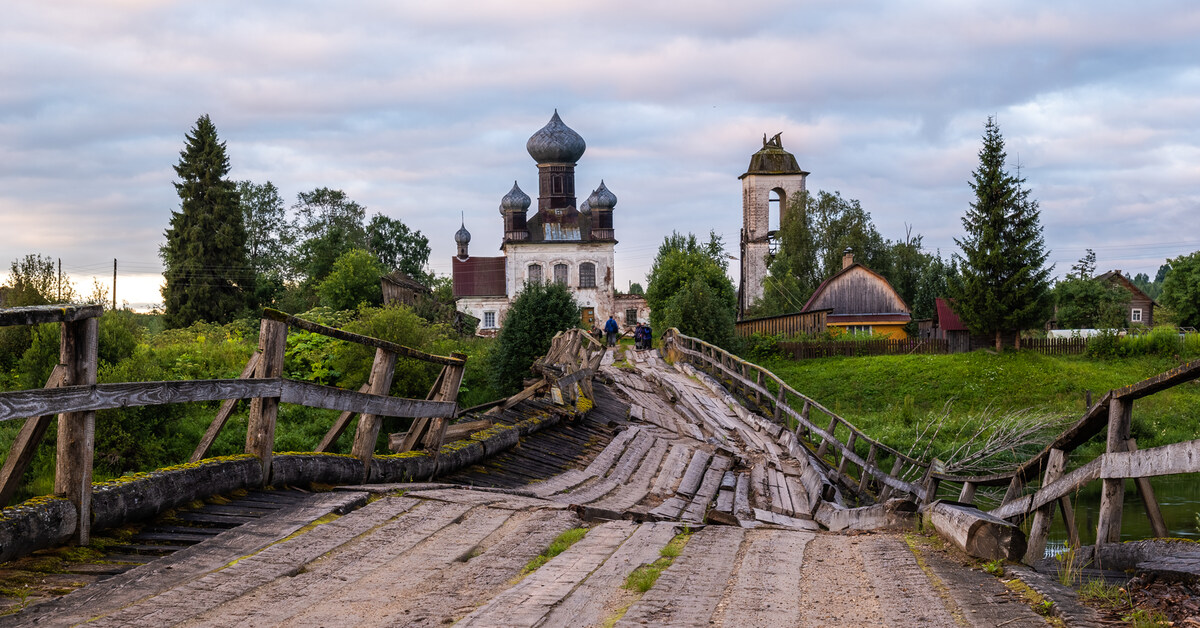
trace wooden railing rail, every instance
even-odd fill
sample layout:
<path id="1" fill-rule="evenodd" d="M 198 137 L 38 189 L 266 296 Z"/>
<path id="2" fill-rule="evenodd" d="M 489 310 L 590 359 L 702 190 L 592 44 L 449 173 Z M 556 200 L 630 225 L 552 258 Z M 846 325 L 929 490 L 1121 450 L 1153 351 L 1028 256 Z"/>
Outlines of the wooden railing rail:
<path id="1" fill-rule="evenodd" d="M 821 459 L 831 452 L 839 461 L 836 465 L 836 472 L 845 478 L 849 464 L 859 469 L 859 479 L 845 484 L 862 494 L 870 478 L 883 487 L 878 498 L 884 499 L 898 492 L 911 494 L 920 499 L 926 498 L 926 488 L 922 483 L 907 481 L 906 477 L 925 477 L 929 465 L 869 437 L 855 426 L 816 401 L 796 391 L 772 372 L 702 340 L 681 334 L 672 328 L 664 334 L 663 345 L 668 356 L 685 358 L 721 379 L 730 382 L 734 390 L 767 406 L 775 422 L 783 424 L 785 415 L 795 423 L 794 435 Z M 823 426 L 812 420 L 809 414 L 814 410 L 830 418 L 828 425 Z M 850 434 L 844 442 L 835 435 L 840 427 Z M 888 468 L 880 463 L 890 458 L 893 464 Z M 866 450 L 865 458 L 856 451 L 860 446 Z M 801 411 L 794 410 L 793 403 L 802 404 Z M 771 392 L 768 383 L 774 383 L 776 392 Z"/>

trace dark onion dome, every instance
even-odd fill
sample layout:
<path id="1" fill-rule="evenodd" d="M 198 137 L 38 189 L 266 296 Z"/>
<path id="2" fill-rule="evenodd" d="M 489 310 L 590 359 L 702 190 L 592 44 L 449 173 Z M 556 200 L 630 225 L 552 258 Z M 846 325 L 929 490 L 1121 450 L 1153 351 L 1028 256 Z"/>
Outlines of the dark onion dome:
<path id="1" fill-rule="evenodd" d="M 465 221 L 460 228 L 456 233 L 454 237 L 456 244 L 467 244 L 471 241 L 471 236 L 469 232 L 465 227 Z"/>
<path id="2" fill-rule="evenodd" d="M 615 206 L 617 202 L 617 198 L 606 186 L 602 179 L 600 186 L 588 197 L 587 202 L 591 209 L 596 210 L 612 210 Z"/>
<path id="3" fill-rule="evenodd" d="M 544 127 L 532 135 L 527 142 L 527 151 L 538 164 L 555 163 L 576 163 L 585 152 L 586 145 L 582 137 L 564 124 L 555 110 L 551 119 Z"/>
<path id="4" fill-rule="evenodd" d="M 531 198 L 520 189 L 515 180 L 512 189 L 501 199 L 500 210 L 502 214 L 508 211 L 526 211 L 531 205 Z"/>
<path id="5" fill-rule="evenodd" d="M 768 140 L 764 134 L 763 148 L 759 151 L 752 155 L 748 171 L 739 178 L 754 174 L 800 174 L 805 175 L 809 174 L 800 168 L 794 155 L 783 149 L 781 142 L 781 132 Z"/>
<path id="6" fill-rule="evenodd" d="M 588 199 L 584 199 L 579 205 L 578 210 L 581 213 L 586 214 L 590 212 L 590 204 Z"/>

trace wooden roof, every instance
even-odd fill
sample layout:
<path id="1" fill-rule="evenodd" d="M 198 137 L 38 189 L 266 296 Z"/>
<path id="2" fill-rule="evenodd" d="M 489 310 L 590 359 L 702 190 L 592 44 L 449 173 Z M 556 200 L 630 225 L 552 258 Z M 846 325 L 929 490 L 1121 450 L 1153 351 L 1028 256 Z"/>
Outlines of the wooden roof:
<path id="1" fill-rule="evenodd" d="M 824 281 L 813 294 L 803 308 L 804 312 L 822 309 L 832 309 L 831 319 L 835 316 L 850 315 L 903 314 L 906 321 L 910 316 L 910 308 L 885 278 L 876 272 L 858 263 L 853 263 Z"/>

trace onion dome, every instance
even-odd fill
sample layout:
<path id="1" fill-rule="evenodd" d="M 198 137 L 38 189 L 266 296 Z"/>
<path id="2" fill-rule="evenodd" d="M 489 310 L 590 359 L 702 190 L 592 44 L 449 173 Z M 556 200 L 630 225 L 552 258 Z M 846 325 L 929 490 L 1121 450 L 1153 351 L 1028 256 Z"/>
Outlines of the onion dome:
<path id="1" fill-rule="evenodd" d="M 590 208 L 596 210 L 612 210 L 615 206 L 617 202 L 617 198 L 606 186 L 602 179 L 600 186 L 588 197 L 587 202 Z"/>
<path id="2" fill-rule="evenodd" d="M 502 214 L 508 211 L 526 211 L 531 205 L 531 198 L 520 189 L 516 181 L 514 181 L 514 185 L 510 191 L 501 199 L 500 210 Z"/>
<path id="3" fill-rule="evenodd" d="M 578 208 L 578 212 L 585 214 L 590 213 L 590 204 L 588 199 L 584 199 L 580 204 Z"/>
<path id="4" fill-rule="evenodd" d="M 456 244 L 467 244 L 471 241 L 471 236 L 469 232 L 465 227 L 465 221 L 460 228 L 456 233 L 454 237 Z"/>
<path id="5" fill-rule="evenodd" d="M 586 145 L 582 137 L 564 124 L 555 110 L 551 119 L 544 127 L 532 135 L 527 142 L 527 150 L 530 155 L 538 164 L 553 163 L 576 163 L 585 152 Z"/>

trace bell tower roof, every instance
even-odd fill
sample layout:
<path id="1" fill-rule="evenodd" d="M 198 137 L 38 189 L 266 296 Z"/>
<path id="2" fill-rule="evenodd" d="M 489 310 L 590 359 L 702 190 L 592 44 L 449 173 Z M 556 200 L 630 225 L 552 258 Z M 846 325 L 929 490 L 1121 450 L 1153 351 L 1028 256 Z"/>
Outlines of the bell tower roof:
<path id="1" fill-rule="evenodd" d="M 764 133 L 762 149 L 752 155 L 747 172 L 740 176 L 739 179 L 752 175 L 770 174 L 775 175 L 808 175 L 809 173 L 800 168 L 794 155 L 782 148 L 781 137 L 782 133 L 778 133 L 769 140 Z"/>

